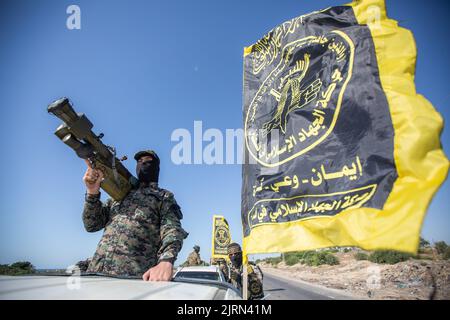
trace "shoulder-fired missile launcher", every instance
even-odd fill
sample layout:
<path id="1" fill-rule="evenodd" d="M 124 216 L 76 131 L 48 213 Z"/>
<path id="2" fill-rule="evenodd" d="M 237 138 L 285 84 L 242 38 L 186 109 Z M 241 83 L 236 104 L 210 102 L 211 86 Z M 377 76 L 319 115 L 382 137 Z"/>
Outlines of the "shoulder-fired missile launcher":
<path id="1" fill-rule="evenodd" d="M 75 112 L 68 98 L 64 97 L 55 101 L 48 106 L 47 111 L 62 120 L 64 122 L 55 130 L 55 135 L 63 142 L 75 151 L 79 158 L 86 159 L 90 162 L 92 167 L 101 170 L 104 174 L 104 179 L 101 185 L 102 189 L 111 196 L 114 200 L 119 201 L 123 199 L 132 187 L 138 183 L 137 179 L 124 167 L 121 161 L 126 159 L 126 156 L 120 160 L 116 157 L 116 152 L 115 148 L 104 144 L 101 140 L 103 134 L 96 135 L 92 130 L 93 126 L 85 114 Z"/>

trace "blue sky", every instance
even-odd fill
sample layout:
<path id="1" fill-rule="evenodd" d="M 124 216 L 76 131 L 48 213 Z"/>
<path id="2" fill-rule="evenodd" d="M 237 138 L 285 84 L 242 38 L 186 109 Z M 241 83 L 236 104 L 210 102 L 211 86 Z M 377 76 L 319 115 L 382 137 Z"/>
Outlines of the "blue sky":
<path id="1" fill-rule="evenodd" d="M 223 0 L 155 1 L 11 1 L 0 3 L 0 66 L 1 158 L 0 263 L 28 260 L 39 268 L 64 267 L 93 254 L 102 233 L 86 233 L 81 220 L 84 191 L 82 179 L 86 165 L 52 134 L 60 121 L 46 113 L 46 105 L 60 96 L 70 96 L 78 111 L 86 113 L 94 124 L 94 132 L 105 132 L 104 143 L 116 145 L 119 155 L 128 155 L 130 159 L 125 164 L 133 174 L 135 165 L 132 155 L 140 149 L 153 148 L 158 152 L 162 161 L 160 185 L 174 192 L 184 214 L 183 226 L 191 234 L 186 240 L 178 262 L 185 259 L 194 244 L 200 244 L 202 258 L 209 261 L 212 214 L 224 214 L 229 221 L 233 238 L 240 242 L 242 237 L 240 212 L 241 167 L 237 165 L 175 165 L 170 160 L 170 152 L 175 143 L 169 140 L 174 129 L 185 128 L 192 131 L 195 119 L 203 121 L 203 128 L 242 128 L 242 48 L 253 43 L 273 27 L 295 16 L 346 2 L 328 0 L 304 1 Z M 450 26 L 448 1 L 395 1 L 387 1 L 388 14 L 414 33 L 418 50 L 416 77 L 417 91 L 430 100 L 447 122 L 450 116 L 448 83 L 450 48 L 447 41 Z M 423 234 L 429 240 L 450 242 L 449 195 L 450 186 L 447 180 L 434 198 L 424 223 Z M 66 25 L 66 9 L 71 3 L 81 7 L 81 30 L 67 30 Z M 440 138 L 447 156 L 450 150 L 449 129 L 445 128 Z"/>

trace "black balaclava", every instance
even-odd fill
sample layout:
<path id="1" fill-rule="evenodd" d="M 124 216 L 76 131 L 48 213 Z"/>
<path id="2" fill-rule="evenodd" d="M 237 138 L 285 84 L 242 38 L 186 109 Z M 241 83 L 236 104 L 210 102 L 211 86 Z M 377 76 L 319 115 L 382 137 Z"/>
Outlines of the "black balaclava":
<path id="1" fill-rule="evenodd" d="M 239 244 L 235 243 L 232 243 L 228 245 L 227 249 L 227 253 L 229 257 L 232 264 L 236 267 L 240 267 L 242 264 L 242 250 Z"/>
<path id="2" fill-rule="evenodd" d="M 242 264 L 242 253 L 238 253 L 234 255 L 230 258 L 231 263 L 235 266 L 238 267 L 240 267 Z"/>
<path id="3" fill-rule="evenodd" d="M 159 178 L 159 162 L 154 156 L 153 160 L 142 162 L 138 162 L 136 168 L 136 173 L 138 178 L 140 182 L 148 183 L 155 182 L 157 183 Z"/>

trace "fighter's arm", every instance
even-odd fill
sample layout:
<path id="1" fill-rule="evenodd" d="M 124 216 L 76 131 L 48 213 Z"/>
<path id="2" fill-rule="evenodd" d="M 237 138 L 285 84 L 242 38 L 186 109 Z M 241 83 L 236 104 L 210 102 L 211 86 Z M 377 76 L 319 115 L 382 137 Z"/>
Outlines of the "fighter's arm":
<path id="1" fill-rule="evenodd" d="M 164 198 L 161 208 L 161 213 L 160 232 L 161 244 L 158 253 L 159 259 L 157 265 L 151 268 L 143 274 L 143 281 L 171 281 L 173 264 L 182 246 L 183 240 L 187 237 L 188 233 L 181 227 L 182 214 L 180 208 L 174 198 L 173 194 L 168 193 Z"/>
<path id="2" fill-rule="evenodd" d="M 87 193 L 85 197 L 85 202 L 82 215 L 82 218 L 85 229 L 89 232 L 95 232 L 100 230 L 104 228 L 108 222 L 110 217 L 110 210 L 112 199 L 108 199 L 104 205 L 100 200 L 100 192 L 97 196 L 93 196 Z"/>
<path id="3" fill-rule="evenodd" d="M 159 251 L 158 250 L 159 261 L 167 261 L 172 263 L 176 260 L 178 253 L 182 248 L 183 240 L 187 237 L 188 233 L 182 228 L 180 220 L 181 220 L 183 216 L 181 210 L 176 201 L 172 193 L 167 193 L 164 198 L 161 210 L 161 216 L 160 231 L 161 243 Z"/>
<path id="4" fill-rule="evenodd" d="M 83 178 L 87 191 L 85 197 L 85 202 L 82 217 L 85 228 L 88 232 L 95 232 L 104 228 L 109 220 L 111 203 L 112 205 L 112 201 L 110 198 L 104 205 L 100 200 L 100 186 L 104 176 L 102 171 L 93 168 L 88 160 L 85 160 L 87 167 L 86 173 Z"/>

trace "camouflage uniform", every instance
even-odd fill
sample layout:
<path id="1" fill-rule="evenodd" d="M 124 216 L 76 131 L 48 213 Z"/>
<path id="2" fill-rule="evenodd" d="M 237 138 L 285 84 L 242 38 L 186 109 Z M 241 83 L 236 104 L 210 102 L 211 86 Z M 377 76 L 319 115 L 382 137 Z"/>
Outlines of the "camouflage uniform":
<path id="1" fill-rule="evenodd" d="M 243 288 L 242 282 L 243 280 L 242 249 L 238 243 L 230 243 L 227 248 L 227 253 L 231 263 L 230 265 L 229 278 L 232 285 L 242 292 Z M 263 276 L 262 272 L 258 266 L 252 262 L 249 262 L 247 266 L 247 278 L 248 282 L 247 291 L 249 300 L 260 299 L 264 297 L 263 286 Z"/>
<path id="2" fill-rule="evenodd" d="M 88 232 L 95 232 L 104 228 L 104 232 L 87 272 L 103 273 L 117 275 L 141 275 L 161 261 L 174 262 L 185 238 L 189 235 L 181 226 L 182 213 L 172 193 L 158 187 L 157 183 L 153 182 L 147 185 L 143 184 L 131 190 L 127 196 L 120 202 L 109 199 L 103 205 L 99 199 L 100 195 L 95 196 L 87 195 L 82 216 L 84 225 Z"/>
<path id="3" fill-rule="evenodd" d="M 187 259 L 187 262 L 186 266 L 198 266 L 203 264 L 199 254 L 195 251 L 194 251 L 190 253 Z"/>
<path id="4" fill-rule="evenodd" d="M 249 262 L 247 267 L 248 281 L 248 299 L 251 300 L 260 299 L 264 297 L 263 286 L 263 275 L 261 271 L 258 266 L 251 262 Z M 237 267 L 231 264 L 230 269 L 230 281 L 232 285 L 242 292 L 243 266 Z"/>
<path id="5" fill-rule="evenodd" d="M 216 264 L 217 262 L 217 264 L 225 277 L 225 280 L 229 282 L 230 281 L 229 276 L 229 269 L 226 260 L 224 259 L 218 258 Z"/>
<path id="6" fill-rule="evenodd" d="M 79 268 L 80 272 L 86 272 L 90 263 L 92 260 L 92 258 L 89 258 L 85 260 L 82 260 L 76 263 L 75 266 Z"/>

